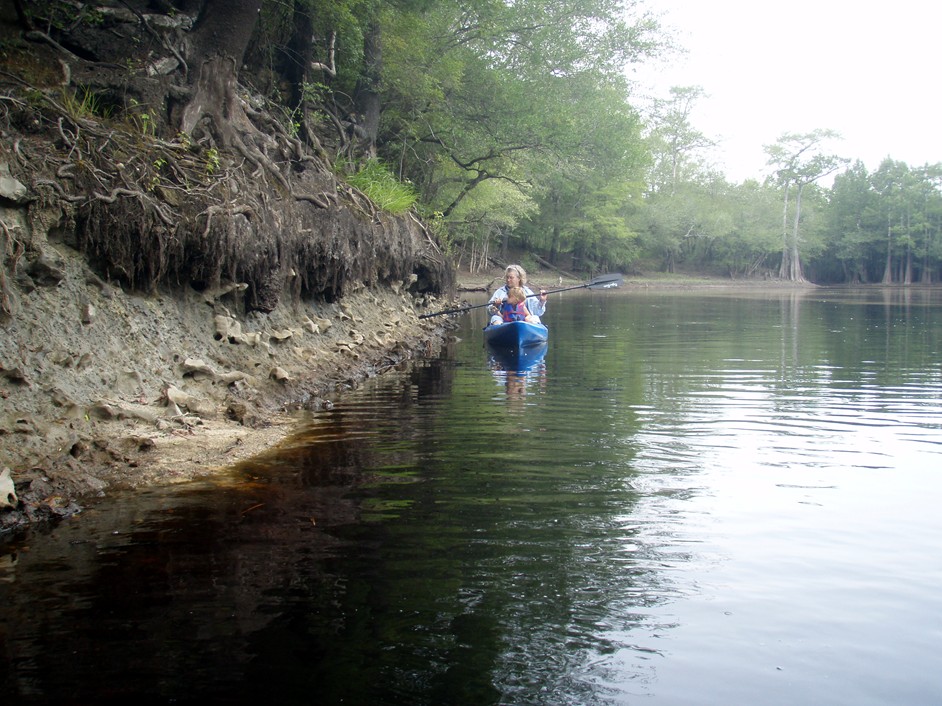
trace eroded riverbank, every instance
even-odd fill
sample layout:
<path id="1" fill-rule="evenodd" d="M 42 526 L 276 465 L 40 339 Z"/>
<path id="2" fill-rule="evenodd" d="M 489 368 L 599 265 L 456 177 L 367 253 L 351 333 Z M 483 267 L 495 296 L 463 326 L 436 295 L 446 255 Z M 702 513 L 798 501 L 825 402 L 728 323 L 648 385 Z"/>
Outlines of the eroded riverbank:
<path id="1" fill-rule="evenodd" d="M 270 448 L 293 429 L 292 410 L 328 406 L 334 396 L 415 356 L 434 353 L 443 339 L 447 322 L 439 319 L 419 320 L 415 308 L 438 300 L 414 297 L 401 288 L 358 288 L 336 303 L 315 306 L 287 302 L 268 314 L 237 315 L 228 293 L 185 291 L 163 295 L 132 294 L 100 282 L 69 247 L 50 248 L 58 274 L 56 287 L 39 287 L 24 295 L 21 305 L 29 314 L 6 324 L 0 359 L 0 469 L 13 485 L 15 494 L 0 512 L 0 531 L 76 513 L 84 503 L 113 489 L 179 482 L 204 475 Z"/>

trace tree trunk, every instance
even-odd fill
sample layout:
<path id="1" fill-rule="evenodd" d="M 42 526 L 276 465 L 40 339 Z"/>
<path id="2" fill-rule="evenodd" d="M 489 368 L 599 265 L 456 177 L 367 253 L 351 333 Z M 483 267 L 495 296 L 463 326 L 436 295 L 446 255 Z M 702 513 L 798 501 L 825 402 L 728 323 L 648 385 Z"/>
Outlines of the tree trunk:
<path id="1" fill-rule="evenodd" d="M 237 75 L 233 58 L 216 54 L 201 61 L 197 70 L 197 78 L 192 97 L 184 108 L 180 120 L 180 131 L 192 135 L 197 126 L 204 117 L 211 118 L 211 130 L 219 145 L 231 145 L 236 141 L 237 129 L 248 129 L 249 123 L 236 93 Z"/>
<path id="2" fill-rule="evenodd" d="M 374 19 L 370 24 L 364 38 L 364 65 L 363 74 L 358 82 L 355 98 L 364 131 L 364 142 L 362 146 L 368 157 L 372 158 L 376 157 L 376 145 L 378 137 L 381 104 L 380 99 L 380 86 L 382 66 L 382 57 L 381 34 L 378 20 Z"/>
<path id="3" fill-rule="evenodd" d="M 886 260 L 884 274 L 882 280 L 882 284 L 891 284 L 893 281 L 893 272 L 892 268 L 893 264 L 892 259 L 892 227 L 888 222 L 887 238 Z"/>
<path id="4" fill-rule="evenodd" d="M 788 281 L 799 282 L 805 282 L 800 260 L 799 240 L 801 209 L 801 199 L 805 183 L 800 183 L 796 193 L 796 205 L 790 237 L 786 228 L 786 240 L 783 250 L 783 256 L 780 271 L 780 277 Z"/>
<path id="5" fill-rule="evenodd" d="M 182 132 L 191 134 L 203 118 L 210 117 L 211 129 L 222 145 L 229 145 L 235 142 L 238 131 L 251 129 L 251 125 L 246 115 L 236 92 L 238 74 L 247 47 L 257 22 L 263 0 L 207 0 L 189 40 L 188 54 L 191 94 L 179 117 L 179 127 Z"/>
<path id="6" fill-rule="evenodd" d="M 780 265 L 779 275 L 780 279 L 788 279 L 788 273 L 790 269 L 790 255 L 788 239 L 788 207 L 791 181 L 785 184 L 785 191 L 783 203 L 783 228 L 782 251 L 782 259 Z"/>
<path id="7" fill-rule="evenodd" d="M 291 107 L 304 109 L 304 85 L 308 80 L 308 75 L 314 56 L 314 33 L 312 13 L 308 10 L 304 3 L 295 0 L 292 19 L 292 32 L 287 47 L 285 69 L 285 73 L 291 85 Z"/>
<path id="8" fill-rule="evenodd" d="M 789 280 L 796 282 L 805 282 L 800 259 L 799 246 L 799 235 L 801 211 L 801 203 L 804 184 L 801 184 L 797 190 L 794 223 L 790 245 L 791 259 L 791 270 Z"/>

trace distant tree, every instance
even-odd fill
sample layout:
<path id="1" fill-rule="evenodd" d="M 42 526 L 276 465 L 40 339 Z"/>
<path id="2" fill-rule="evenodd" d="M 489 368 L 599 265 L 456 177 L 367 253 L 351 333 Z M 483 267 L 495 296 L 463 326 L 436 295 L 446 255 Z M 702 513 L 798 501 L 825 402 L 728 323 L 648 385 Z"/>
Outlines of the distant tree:
<path id="1" fill-rule="evenodd" d="M 682 261 L 693 259 L 700 263 L 708 262 L 714 254 L 713 246 L 729 231 L 731 222 L 721 195 L 725 193 L 725 181 L 706 164 L 704 151 L 716 143 L 692 125 L 692 114 L 698 101 L 706 95 L 700 86 L 671 87 L 669 98 L 655 100 L 648 114 L 649 128 L 645 143 L 651 154 L 647 175 L 646 194 L 643 209 L 637 210 L 633 217 L 642 236 L 641 240 L 647 255 L 659 258 L 665 272 L 673 272 Z"/>
<path id="2" fill-rule="evenodd" d="M 589 270 L 626 267 L 637 254 L 637 233 L 629 224 L 629 216 L 640 204 L 646 156 L 640 134 L 641 125 L 639 117 L 628 105 L 624 88 L 617 84 L 585 90 L 576 83 L 569 83 L 565 129 L 558 129 L 553 148 L 534 152 L 526 156 L 526 169 L 534 178 L 533 196 L 540 209 L 521 226 L 520 232 L 530 243 L 548 252 L 550 260 L 557 265 L 566 253 L 573 255 L 572 267 Z"/>
<path id="3" fill-rule="evenodd" d="M 716 264 L 722 264 L 731 277 L 754 277 L 760 274 L 767 274 L 769 260 L 780 250 L 781 234 L 778 222 L 779 216 L 778 195 L 776 191 L 753 180 L 747 180 L 741 184 L 727 187 L 723 200 L 732 225 L 713 251 Z"/>
<path id="4" fill-rule="evenodd" d="M 779 275 L 782 279 L 799 282 L 805 281 L 800 258 L 800 233 L 802 198 L 805 188 L 809 185 L 839 169 L 847 160 L 832 154 L 825 154 L 820 151 L 826 141 L 840 138 L 839 134 L 831 130 L 819 129 L 808 133 L 799 134 L 789 133 L 783 134 L 774 145 L 765 145 L 765 150 L 769 157 L 768 164 L 775 168 L 775 178 L 783 192 L 782 256 Z M 794 193 L 794 213 L 789 227 L 789 209 L 792 193 Z"/>
<path id="5" fill-rule="evenodd" d="M 641 243 L 647 255 L 658 258 L 664 272 L 674 273 L 686 257 L 699 249 L 703 263 L 704 244 L 715 240 L 718 234 L 717 225 L 723 223 L 726 213 L 710 188 L 696 182 L 681 182 L 673 195 L 651 196 L 645 199 L 643 208 L 636 213 L 631 223 L 641 232 Z"/>
<path id="6" fill-rule="evenodd" d="M 651 174 L 651 190 L 656 193 L 666 193 L 671 196 L 676 192 L 679 182 L 698 178 L 704 170 L 702 164 L 697 158 L 702 151 L 715 146 L 716 142 L 692 126 L 691 117 L 697 102 L 706 96 L 701 86 L 688 86 L 670 88 L 670 98 L 655 100 L 649 118 L 653 126 L 648 137 L 648 142 L 653 158 Z"/>
<path id="7" fill-rule="evenodd" d="M 858 161 L 842 173 L 836 176 L 830 191 L 830 199 L 826 218 L 830 244 L 830 251 L 842 270 L 840 278 L 851 283 L 867 283 L 876 278 L 876 248 L 883 240 L 876 216 L 876 201 L 868 171 L 862 162 Z"/>
<path id="8" fill-rule="evenodd" d="M 885 256 L 882 283 L 904 282 L 911 276 L 907 263 L 907 253 L 911 253 L 910 231 L 911 203 L 913 178 L 907 163 L 886 158 L 871 177 L 873 188 L 879 198 L 878 202 L 885 235 Z"/>
<path id="9" fill-rule="evenodd" d="M 942 261 L 942 163 L 927 164 L 913 172 L 918 176 L 921 215 L 920 222 L 920 234 L 922 259 L 920 283 L 930 284 L 938 280 L 939 276 L 937 272 Z"/>

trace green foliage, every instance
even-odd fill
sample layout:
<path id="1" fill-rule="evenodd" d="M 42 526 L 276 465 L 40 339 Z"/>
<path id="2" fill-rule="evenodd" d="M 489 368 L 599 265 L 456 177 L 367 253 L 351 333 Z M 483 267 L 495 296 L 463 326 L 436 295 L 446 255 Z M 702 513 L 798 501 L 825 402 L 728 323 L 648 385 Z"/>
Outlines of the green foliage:
<path id="1" fill-rule="evenodd" d="M 536 205 L 525 187 L 520 187 L 507 180 L 489 180 L 472 191 L 454 210 L 451 215 L 454 222 L 474 226 L 468 231 L 494 234 L 516 228 L 522 220 L 534 212 Z"/>
<path id="2" fill-rule="evenodd" d="M 393 215 L 402 213 L 409 210 L 418 198 L 414 189 L 410 184 L 399 181 L 390 170 L 388 166 L 379 160 L 370 160 L 353 174 L 346 176 L 346 181 L 367 195 L 379 208 Z"/>
<path id="3" fill-rule="evenodd" d="M 214 146 L 206 150 L 205 159 L 205 168 L 206 174 L 211 176 L 219 170 L 220 164 L 220 156 L 218 151 Z"/>
<path id="4" fill-rule="evenodd" d="M 555 208 L 552 217 L 546 212 L 563 194 L 585 204 L 607 183 L 637 180 L 645 160 L 638 115 L 628 105 L 628 90 L 622 71 L 625 65 L 654 50 L 656 27 L 645 18 L 633 15 L 631 3 L 587 0 L 578 4 L 525 0 L 516 3 L 488 2 L 465 4 L 458 13 L 449 3 L 433 3 L 425 13 L 389 12 L 384 15 L 385 103 L 381 137 L 381 152 L 418 186 L 422 200 L 443 213 L 459 242 L 498 241 L 511 234 L 532 242 L 548 230 L 572 233 L 565 247 L 573 245 L 576 232 L 591 232 L 577 223 L 559 224 L 559 217 L 583 218 L 578 209 Z M 489 204 L 485 214 L 475 200 Z M 527 220 L 519 220 L 525 202 Z"/>
<path id="5" fill-rule="evenodd" d="M 110 117 L 111 111 L 110 106 L 106 106 L 99 96 L 86 87 L 79 87 L 74 90 L 62 89 L 59 100 L 60 103 L 70 117 L 77 119 L 96 119 Z"/>
<path id="6" fill-rule="evenodd" d="M 661 52 L 668 46 L 656 23 L 632 0 L 527 0 L 454 3 L 437 0 L 265 0 L 254 50 L 276 74 L 297 59 L 291 37 L 314 37 L 312 62 L 327 62 L 328 37 L 336 36 L 336 76 L 309 70 L 299 81 L 283 118 L 291 135 L 300 132 L 303 120 L 322 116 L 316 134 L 335 133 L 322 141 L 325 148 L 336 142 L 357 159 L 338 131 L 349 129 L 348 115 L 364 108 L 357 100 L 380 66 L 378 158 L 347 178 L 385 210 L 397 212 L 417 206 L 450 249 L 484 256 L 506 245 L 529 250 L 573 268 L 626 269 L 639 258 L 657 261 L 663 269 L 694 268 L 744 277 L 774 274 L 789 259 L 794 273 L 807 261 L 814 272 L 870 281 L 883 277 L 938 276 L 942 246 L 939 176 L 890 164 L 873 175 L 858 172 L 837 177 L 831 190 L 819 185 L 843 163 L 823 147 L 837 135 L 827 130 L 785 135 L 767 149 L 775 177 L 766 183 L 728 184 L 707 162 L 713 141 L 692 124 L 693 109 L 704 94 L 699 86 L 677 87 L 641 121 L 624 68 Z M 382 41 L 382 65 L 367 61 L 365 39 Z M 206 154 L 207 174 L 218 170 L 218 155 Z"/>
<path id="7" fill-rule="evenodd" d="M 872 175 L 859 164 L 836 176 L 830 190 L 821 184 L 844 163 L 823 147 L 837 135 L 827 130 L 786 134 L 767 148 L 773 175 L 766 183 L 729 184 L 709 165 L 707 152 L 714 142 L 692 124 L 693 109 L 704 94 L 698 86 L 676 87 L 642 119 L 624 69 L 666 50 L 669 41 L 637 0 L 487 0 L 460 3 L 430 0 L 265 0 L 246 63 L 257 71 L 245 80 L 280 108 L 287 135 L 301 137 L 356 163 L 368 153 L 380 155 L 346 178 L 386 211 L 399 213 L 416 206 L 449 249 L 459 254 L 473 250 L 482 261 L 504 246 L 527 249 L 568 269 L 627 269 L 641 257 L 665 269 L 696 268 L 738 276 L 759 276 L 804 265 L 830 281 L 929 282 L 942 278 L 942 165 L 911 166 L 889 159 Z M 185 149 L 188 173 L 156 137 L 163 113 L 129 99 L 127 107 L 81 87 L 56 94 L 58 103 L 73 120 L 109 120 L 112 108 L 124 111 L 120 128 L 131 135 L 145 167 L 139 172 L 141 188 L 203 182 L 220 171 L 222 155 L 215 149 L 196 148 L 185 134 L 176 138 Z M 54 39 L 105 17 L 90 3 L 38 0 L 23 4 L 34 23 Z M 147 60 L 144 54 L 126 59 L 127 79 L 134 79 Z M 36 94 L 31 101 L 50 104 L 51 94 Z"/>
<path id="8" fill-rule="evenodd" d="M 886 283 L 935 282 L 942 274 L 938 252 L 938 242 L 942 236 L 942 165 L 927 165 L 914 170 L 902 162 L 886 159 L 863 184 L 860 169 L 835 184 L 843 187 L 855 178 L 856 191 L 865 194 L 867 208 L 855 238 L 844 237 L 836 250 L 839 255 L 854 254 L 858 263 L 864 258 L 872 263 L 867 274 Z M 849 193 L 843 188 L 834 206 L 846 211 Z M 878 276 L 876 270 L 883 270 Z"/>
<path id="9" fill-rule="evenodd" d="M 302 99 L 308 102 L 316 105 L 321 104 L 331 99 L 333 95 L 333 90 L 326 84 L 319 82 L 306 82 L 302 83 L 301 89 Z"/>
<path id="10" fill-rule="evenodd" d="M 126 115 L 132 131 L 143 137 L 154 137 L 156 128 L 153 117 L 148 109 L 134 98 L 130 99 L 128 108 Z"/>

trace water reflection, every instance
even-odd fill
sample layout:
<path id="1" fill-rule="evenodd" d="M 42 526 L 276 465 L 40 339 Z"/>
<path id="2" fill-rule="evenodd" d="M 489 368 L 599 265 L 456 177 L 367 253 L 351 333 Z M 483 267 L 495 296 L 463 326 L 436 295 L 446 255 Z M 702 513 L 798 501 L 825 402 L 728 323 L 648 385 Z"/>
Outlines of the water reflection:
<path id="1" fill-rule="evenodd" d="M 215 481 L 122 496 L 43 535 L 24 538 L 0 563 L 0 692 L 36 702 L 125 700 L 145 689 L 159 700 L 231 702 L 262 698 L 279 703 L 461 704 L 756 703 L 886 703 L 931 703 L 942 691 L 932 662 L 941 642 L 924 620 L 942 611 L 935 543 L 939 533 L 942 380 L 938 307 L 819 290 L 802 296 L 585 296 L 554 307 L 554 341 L 527 359 L 508 360 L 488 351 L 471 323 L 445 356 L 369 383 L 310 420 L 290 444 Z"/>
<path id="2" fill-rule="evenodd" d="M 548 347 L 548 343 L 544 342 L 537 345 L 515 349 L 487 346 L 488 356 L 488 365 L 499 385 L 503 387 L 509 404 L 509 409 L 518 412 L 522 411 L 528 391 L 538 391 L 542 392 L 546 390 L 546 370 L 545 357 Z"/>

